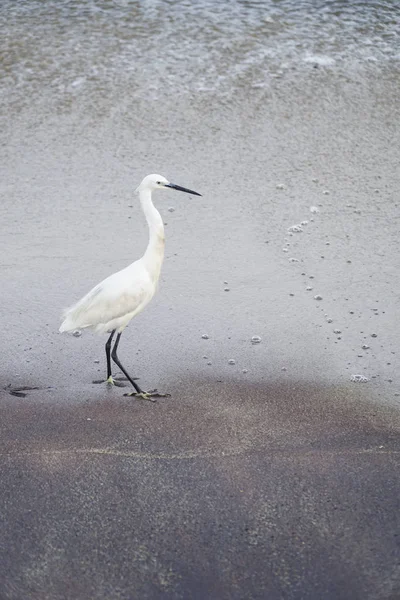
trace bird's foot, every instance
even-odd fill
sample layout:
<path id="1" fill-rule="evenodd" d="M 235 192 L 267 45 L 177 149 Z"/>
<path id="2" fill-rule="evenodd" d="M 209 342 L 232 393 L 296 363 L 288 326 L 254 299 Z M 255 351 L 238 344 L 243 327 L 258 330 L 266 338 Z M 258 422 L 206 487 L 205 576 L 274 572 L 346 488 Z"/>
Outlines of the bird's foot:
<path id="1" fill-rule="evenodd" d="M 107 383 L 108 385 L 112 385 L 118 387 L 125 387 L 125 384 L 120 381 L 119 379 L 115 378 L 112 375 L 105 380 L 95 380 L 91 383 L 96 384 L 100 384 Z"/>
<path id="2" fill-rule="evenodd" d="M 145 392 L 132 392 L 125 394 L 124 395 L 124 396 L 129 397 L 133 397 L 140 398 L 154 402 L 156 402 L 156 398 L 165 397 L 170 397 L 170 394 L 166 393 L 162 393 L 160 392 L 156 389 Z"/>

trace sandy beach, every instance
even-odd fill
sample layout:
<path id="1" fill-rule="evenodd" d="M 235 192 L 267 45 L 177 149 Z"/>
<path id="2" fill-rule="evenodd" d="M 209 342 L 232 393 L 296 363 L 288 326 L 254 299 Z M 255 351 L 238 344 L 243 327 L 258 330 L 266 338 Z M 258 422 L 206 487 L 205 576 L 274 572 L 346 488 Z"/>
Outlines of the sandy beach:
<path id="1" fill-rule="evenodd" d="M 183 90 L 159 86 L 151 96 L 108 86 L 79 95 L 75 88 L 53 97 L 11 97 L 2 105 L 0 243 L 2 360 L 0 364 L 0 451 L 2 523 L 0 550 L 0 597 L 9 600 L 206 599 L 394 600 L 400 596 L 399 556 L 400 382 L 398 374 L 399 242 L 399 73 L 395 67 L 336 68 L 315 59 L 270 78 L 264 86 L 240 84 L 229 99 L 221 89 Z M 105 375 L 105 338 L 85 332 L 79 337 L 58 334 L 61 311 L 103 278 L 141 256 L 147 241 L 146 225 L 134 190 L 142 178 L 153 171 L 202 194 L 201 199 L 172 192 L 155 193 L 154 200 L 166 224 L 166 255 L 159 291 L 150 306 L 131 323 L 121 339 L 120 358 L 145 389 L 157 387 L 172 396 L 154 403 L 123 397 L 128 388 L 108 388 L 91 382 Z"/>

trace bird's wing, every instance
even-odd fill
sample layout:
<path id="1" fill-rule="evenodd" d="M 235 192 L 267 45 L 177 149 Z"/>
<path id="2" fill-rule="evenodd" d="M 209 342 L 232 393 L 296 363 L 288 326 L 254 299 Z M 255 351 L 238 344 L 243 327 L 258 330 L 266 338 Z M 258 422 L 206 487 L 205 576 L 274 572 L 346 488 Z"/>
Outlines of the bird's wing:
<path id="1" fill-rule="evenodd" d="M 113 320 L 131 313 L 135 314 L 152 296 L 154 292 L 154 287 L 146 270 L 139 265 L 136 269 L 132 269 L 132 264 L 130 269 L 124 269 L 110 276 L 96 286 L 77 303 L 65 311 L 64 315 L 65 319 L 61 327 L 61 331 L 69 331 L 76 329 L 96 326 L 100 324 L 105 324 Z"/>

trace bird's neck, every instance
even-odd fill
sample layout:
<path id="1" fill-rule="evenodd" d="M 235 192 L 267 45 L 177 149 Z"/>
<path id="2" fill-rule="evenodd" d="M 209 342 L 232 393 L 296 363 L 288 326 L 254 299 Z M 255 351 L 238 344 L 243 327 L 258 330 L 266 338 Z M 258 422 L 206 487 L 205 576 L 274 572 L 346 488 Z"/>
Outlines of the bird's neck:
<path id="1" fill-rule="evenodd" d="M 144 190 L 140 192 L 140 201 L 149 229 L 149 242 L 143 258 L 145 266 L 153 280 L 157 281 L 159 276 L 164 256 L 164 248 L 165 242 L 163 221 L 159 212 L 152 203 L 151 194 L 150 190 Z"/>

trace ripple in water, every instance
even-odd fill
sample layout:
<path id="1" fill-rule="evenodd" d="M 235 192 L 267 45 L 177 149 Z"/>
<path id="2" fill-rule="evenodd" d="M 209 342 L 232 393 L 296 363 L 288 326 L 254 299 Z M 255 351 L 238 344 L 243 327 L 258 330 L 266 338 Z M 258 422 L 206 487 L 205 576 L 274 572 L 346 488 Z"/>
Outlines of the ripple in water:
<path id="1" fill-rule="evenodd" d="M 293 225 L 288 228 L 288 232 L 293 233 L 299 233 L 303 231 L 302 226 L 301 224 L 296 224 L 298 225 Z"/>
<path id="2" fill-rule="evenodd" d="M 357 383 L 365 383 L 369 381 L 369 379 L 365 376 L 361 374 L 353 374 L 351 377 L 351 381 Z"/>
<path id="3" fill-rule="evenodd" d="M 199 0 L 195 2 L 168 2 L 157 0 L 146 3 L 120 1 L 116 2 L 83 0 L 31 0 L 27 1 L 3 0 L 0 4 L 0 40 L 2 103 L 12 110 L 38 102 L 62 105 L 78 100 L 88 108 L 108 101 L 110 106 L 125 105 L 130 99 L 165 98 L 169 95 L 217 93 L 232 99 L 239 89 L 247 93 L 249 89 L 267 88 L 280 78 L 303 71 L 309 73 L 312 68 L 345 72 L 355 68 L 375 70 L 399 61 L 398 34 L 400 11 L 398 3 L 383 1 L 370 2 L 334 0 L 288 0 L 256 2 L 233 0 L 229 4 L 229 15 L 225 4 L 214 0 Z"/>

